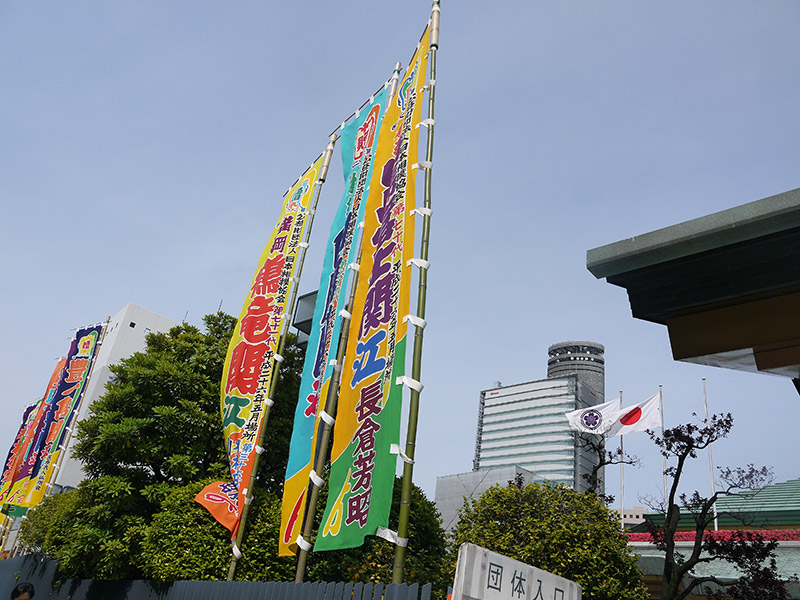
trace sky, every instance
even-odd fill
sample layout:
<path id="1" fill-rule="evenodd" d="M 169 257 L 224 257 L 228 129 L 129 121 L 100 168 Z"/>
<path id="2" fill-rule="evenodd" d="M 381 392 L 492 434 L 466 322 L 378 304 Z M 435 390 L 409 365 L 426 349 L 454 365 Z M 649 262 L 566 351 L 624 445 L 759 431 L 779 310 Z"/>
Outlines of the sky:
<path id="1" fill-rule="evenodd" d="M 800 398 L 788 379 L 673 362 L 665 327 L 633 319 L 625 292 L 586 271 L 586 250 L 800 187 L 800 68 L 800 4 L 794 0 L 676 0 L 665 4 L 623 0 L 554 2 L 443 0 L 436 90 L 432 236 L 422 378 L 424 384 L 414 480 L 433 498 L 436 476 L 471 471 L 480 392 L 499 380 L 505 385 L 545 378 L 548 345 L 567 340 L 591 340 L 605 345 L 607 399 L 622 390 L 626 405 L 645 400 L 662 385 L 666 427 L 686 422 L 703 409 L 703 377 L 711 412 L 733 412 L 734 431 L 713 447 L 715 465 L 772 465 L 777 482 L 800 477 L 795 454 Z M 10 447 L 24 407 L 42 395 L 57 358 L 66 354 L 74 328 L 104 320 L 130 302 L 178 321 L 200 325 L 202 316 L 219 308 L 238 315 L 263 246 L 277 218 L 284 192 L 325 146 L 330 133 L 388 78 L 396 61 L 406 64 L 430 14 L 430 2 L 307 2 L 299 12 L 291 2 L 115 1 L 0 3 L 0 206 L 0 252 L 3 407 L 0 447 Z M 624 470 L 626 507 L 662 494 L 661 458 L 645 434 L 626 435 L 625 450 L 642 457 L 642 467 Z M 342 189 L 340 160 L 335 159 L 322 194 L 300 292 L 316 289 L 325 238 Z M 701 455 L 685 480 L 686 490 L 708 491 L 708 461 Z M 607 491 L 616 495 L 621 479 L 616 466 L 607 472 Z"/>

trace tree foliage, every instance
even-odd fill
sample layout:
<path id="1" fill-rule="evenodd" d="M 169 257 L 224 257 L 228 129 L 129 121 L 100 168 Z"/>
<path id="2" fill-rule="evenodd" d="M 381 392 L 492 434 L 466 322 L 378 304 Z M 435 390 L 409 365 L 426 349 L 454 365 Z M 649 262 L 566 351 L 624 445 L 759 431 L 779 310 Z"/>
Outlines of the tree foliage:
<path id="1" fill-rule="evenodd" d="M 61 571 L 68 577 L 115 579 L 137 577 L 156 568 L 145 561 L 155 559 L 153 554 L 143 554 L 142 543 L 162 521 L 153 518 L 165 509 L 162 503 L 199 481 L 229 478 L 219 410 L 220 382 L 229 340 L 237 321 L 231 316 L 221 313 L 205 316 L 205 331 L 184 323 L 165 333 L 150 333 L 146 339 L 146 349 L 110 367 L 113 375 L 102 397 L 92 405 L 89 417 L 78 425 L 76 453 L 89 477 L 73 491 L 54 497 L 32 511 L 20 534 L 22 545 L 59 559 Z M 291 423 L 304 353 L 289 342 L 280 372 L 282 380 L 277 391 L 264 445 L 271 450 L 259 467 L 259 486 L 274 493 L 283 480 Z"/>
<path id="2" fill-rule="evenodd" d="M 564 485 L 546 485 L 534 483 L 523 486 L 520 480 L 505 487 L 495 486 L 476 499 L 468 501 L 461 509 L 459 522 L 454 532 L 455 548 L 462 543 L 469 542 L 577 582 L 582 586 L 584 600 L 644 600 L 649 596 L 643 585 L 635 556 L 629 550 L 626 539 L 620 531 L 618 516 L 610 512 L 603 502 L 591 493 L 579 493 Z"/>
<path id="3" fill-rule="evenodd" d="M 704 535 L 714 520 L 713 506 L 720 497 L 736 493 L 756 491 L 772 483 L 772 472 L 766 467 L 757 468 L 751 465 L 734 469 L 720 469 L 720 489 L 707 498 L 695 491 L 691 494 L 679 493 L 680 480 L 689 459 L 697 458 L 697 452 L 706 449 L 717 440 L 727 437 L 733 426 L 733 416 L 728 413 L 713 415 L 697 424 L 691 423 L 664 430 L 660 437 L 651 431 L 651 437 L 665 458 L 676 462 L 665 471 L 672 481 L 666 501 L 660 508 L 664 514 L 664 524 L 647 523 L 654 543 L 666 555 L 662 583 L 662 599 L 667 600 L 681 600 L 700 589 L 710 598 L 721 600 L 728 597 L 738 600 L 769 598 L 777 600 L 789 598 L 785 582 L 778 576 L 775 557 L 777 541 L 767 540 L 759 531 L 737 531 L 726 537 Z M 727 561 L 735 565 L 742 576 L 735 580 L 721 580 L 713 576 L 691 577 L 692 570 L 698 565 L 719 560 Z M 676 549 L 676 538 L 682 514 L 690 516 L 694 527 L 694 539 L 690 550 L 686 555 Z"/>
<path id="4" fill-rule="evenodd" d="M 106 579 L 149 578 L 165 581 L 188 579 L 225 579 L 231 557 L 229 534 L 193 497 L 212 479 L 229 479 L 219 408 L 219 388 L 227 346 L 237 320 L 220 312 L 205 318 L 206 331 L 183 323 L 166 333 L 148 334 L 146 351 L 134 355 L 111 368 L 113 375 L 104 395 L 91 408 L 90 417 L 79 425 L 77 454 L 90 477 L 71 492 L 49 497 L 24 520 L 19 538 L 26 548 L 57 560 L 65 577 Z M 294 580 L 296 559 L 277 557 L 281 489 L 285 471 L 304 354 L 291 337 L 282 353 L 284 358 L 263 445 L 267 450 L 261 461 L 236 578 L 244 580 Z M 394 546 L 373 537 L 361 548 L 315 554 L 309 564 L 308 579 L 390 582 Z M 447 561 L 444 535 L 436 508 L 415 486 L 412 498 L 411 527 L 406 573 L 408 581 L 434 581 Z M 399 509 L 399 487 L 396 483 L 391 518 L 395 528 Z"/>
<path id="5" fill-rule="evenodd" d="M 587 491 L 596 495 L 607 504 L 611 504 L 615 500 L 613 496 L 598 491 L 604 484 L 601 474 L 606 466 L 621 464 L 626 464 L 634 466 L 638 466 L 641 462 L 639 457 L 626 453 L 620 448 L 608 451 L 605 444 L 606 440 L 604 436 L 592 434 L 581 434 L 574 431 L 575 445 L 596 457 L 598 461 L 592 467 L 591 471 L 582 475 L 588 486 Z"/>

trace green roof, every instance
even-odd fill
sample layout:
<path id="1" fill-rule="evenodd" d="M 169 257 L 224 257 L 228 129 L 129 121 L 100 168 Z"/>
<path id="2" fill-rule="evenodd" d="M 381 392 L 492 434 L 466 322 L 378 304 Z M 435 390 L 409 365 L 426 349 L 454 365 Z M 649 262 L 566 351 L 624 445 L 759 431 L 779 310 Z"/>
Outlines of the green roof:
<path id="1" fill-rule="evenodd" d="M 754 492 L 745 492 L 721 497 L 716 501 L 719 527 L 726 529 L 735 528 L 757 529 L 768 528 L 800 528 L 800 478 L 771 485 Z M 694 528 L 694 522 L 687 511 L 683 510 L 679 525 L 681 529 Z M 662 524 L 665 516 L 660 513 L 647 513 L 645 518 L 657 524 Z M 631 531 L 646 531 L 644 524 L 640 524 Z"/>

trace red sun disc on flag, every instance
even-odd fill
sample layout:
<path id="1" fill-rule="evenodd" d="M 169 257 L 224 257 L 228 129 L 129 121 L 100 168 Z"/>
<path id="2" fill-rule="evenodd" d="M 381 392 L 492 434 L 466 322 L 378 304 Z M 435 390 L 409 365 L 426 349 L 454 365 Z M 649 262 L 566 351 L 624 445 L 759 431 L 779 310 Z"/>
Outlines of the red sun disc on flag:
<path id="1" fill-rule="evenodd" d="M 632 410 L 624 415 L 620 420 L 621 423 L 626 426 L 632 425 L 639 421 L 642 415 L 642 411 L 638 406 Z"/>

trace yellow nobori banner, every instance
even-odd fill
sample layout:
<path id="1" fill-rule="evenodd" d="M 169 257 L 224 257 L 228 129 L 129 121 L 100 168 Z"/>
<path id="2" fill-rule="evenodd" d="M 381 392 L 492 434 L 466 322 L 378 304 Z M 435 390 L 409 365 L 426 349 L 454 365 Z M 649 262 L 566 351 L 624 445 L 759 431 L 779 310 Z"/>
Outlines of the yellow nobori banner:
<path id="1" fill-rule="evenodd" d="M 298 255 L 306 228 L 310 219 L 310 207 L 322 164 L 321 156 L 305 172 L 286 194 L 281 214 L 263 251 L 228 348 L 221 385 L 221 408 L 226 448 L 229 456 L 231 477 L 237 490 L 236 514 L 240 516 L 245 492 L 253 466 L 264 409 L 269 400 L 268 395 L 273 377 L 274 361 L 285 319 L 289 318 L 287 305 L 295 284 L 294 278 L 298 265 Z M 214 508 L 203 503 L 213 514 Z"/>

